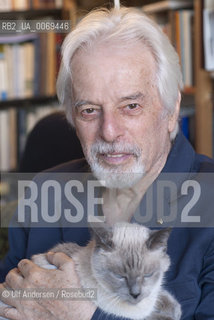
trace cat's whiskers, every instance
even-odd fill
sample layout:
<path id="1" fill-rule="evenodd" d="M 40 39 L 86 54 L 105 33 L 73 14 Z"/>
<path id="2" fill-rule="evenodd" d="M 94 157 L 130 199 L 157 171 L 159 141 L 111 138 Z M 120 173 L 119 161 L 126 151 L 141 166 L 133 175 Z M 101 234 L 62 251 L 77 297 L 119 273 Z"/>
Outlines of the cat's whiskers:
<path id="1" fill-rule="evenodd" d="M 97 288 L 97 299 L 95 303 L 101 310 L 111 314 L 132 319 L 157 319 L 157 309 L 161 311 L 166 316 L 170 315 L 170 319 L 179 320 L 181 313 L 180 305 L 167 291 L 163 290 L 161 285 L 163 281 L 165 271 L 169 268 L 170 260 L 166 252 L 167 242 L 170 230 L 167 229 L 152 231 L 145 227 L 140 225 L 125 223 L 120 223 L 111 229 L 105 225 L 94 230 L 94 239 L 85 247 L 81 247 L 73 243 L 68 243 L 60 244 L 50 250 L 54 252 L 63 252 L 72 257 L 75 263 L 75 267 L 80 279 L 81 285 L 88 288 Z M 48 264 L 44 254 L 33 256 L 33 261 L 40 265 Z"/>
<path id="2" fill-rule="evenodd" d="M 100 295 L 99 299 L 100 303 L 105 304 L 106 308 L 116 306 L 120 303 L 121 300 L 119 296 L 118 296 L 114 293 L 110 293 L 102 295 L 102 299 Z"/>

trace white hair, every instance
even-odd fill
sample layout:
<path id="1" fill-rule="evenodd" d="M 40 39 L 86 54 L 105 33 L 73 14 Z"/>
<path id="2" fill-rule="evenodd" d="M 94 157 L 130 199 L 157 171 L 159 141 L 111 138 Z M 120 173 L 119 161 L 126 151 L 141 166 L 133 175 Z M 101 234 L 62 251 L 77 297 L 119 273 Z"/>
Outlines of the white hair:
<path id="1" fill-rule="evenodd" d="M 156 80 L 161 102 L 168 112 L 173 114 L 177 102 L 179 98 L 180 91 L 183 87 L 182 78 L 178 55 L 167 37 L 155 23 L 140 10 L 132 8 L 127 8 L 123 7 L 119 9 L 99 9 L 91 12 L 79 22 L 75 29 L 67 35 L 62 46 L 62 59 L 59 73 L 57 81 L 57 94 L 60 101 L 65 107 L 68 120 L 73 124 L 72 117 L 72 79 L 71 60 L 77 50 L 81 48 L 94 45 L 99 42 L 109 40 L 115 40 L 120 44 L 124 43 L 128 46 L 132 46 L 133 41 L 140 41 L 149 48 L 156 62 L 157 67 Z M 174 139 L 178 130 L 178 124 L 176 128 L 171 134 L 171 139 Z"/>

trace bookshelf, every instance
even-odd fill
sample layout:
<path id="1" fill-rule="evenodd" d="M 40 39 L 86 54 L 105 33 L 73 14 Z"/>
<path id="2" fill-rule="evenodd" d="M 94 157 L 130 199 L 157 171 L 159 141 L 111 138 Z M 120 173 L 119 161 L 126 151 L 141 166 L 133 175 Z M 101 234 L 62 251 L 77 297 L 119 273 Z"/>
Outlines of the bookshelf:
<path id="1" fill-rule="evenodd" d="M 195 147 L 197 152 L 213 157 L 213 100 L 213 81 L 210 73 L 204 70 L 203 55 L 203 38 L 202 27 L 203 5 L 205 0 L 178 0 L 170 0 L 156 1 L 152 0 L 149 4 L 143 6 L 143 10 L 153 18 L 162 27 L 169 37 L 176 48 L 180 57 L 181 64 L 184 77 L 184 86 L 183 95 L 192 95 L 194 99 L 195 110 L 194 141 Z M 178 36 L 181 36 L 181 32 L 188 32 L 183 37 L 184 42 L 178 41 Z M 185 49 L 191 49 L 189 45 L 191 41 L 192 53 Z M 180 28 L 176 29 L 179 22 L 180 20 Z M 189 19 L 191 14 L 193 20 Z M 189 63 L 192 63 L 191 68 L 190 67 Z M 185 61 L 189 61 L 188 65 Z"/>
<path id="2" fill-rule="evenodd" d="M 54 96 L 41 96 L 28 98 L 20 99 L 13 99 L 2 101 L 0 101 L 0 110 L 2 110 L 11 107 L 11 106 L 19 109 L 22 108 L 35 107 L 43 104 L 47 104 L 55 102 L 57 99 L 56 95 L 52 95 Z"/>
<path id="3" fill-rule="evenodd" d="M 198 152 L 211 156 L 213 156 L 213 148 L 212 150 L 213 142 L 213 105 L 214 101 L 213 90 L 213 81 L 210 73 L 204 70 L 203 65 L 203 57 L 202 44 L 203 40 L 202 29 L 202 20 L 203 0 L 194 0 L 195 22 L 195 65 L 196 91 L 195 95 L 196 125 L 196 148 Z"/>
<path id="4" fill-rule="evenodd" d="M 53 8 L 51 9 L 46 9 L 42 8 L 44 9 L 33 9 L 14 11 L 16 10 L 6 11 L 0 11 L 1 16 L 1 20 L 7 19 L 16 20 L 20 17 L 24 17 L 26 20 L 35 18 L 47 16 L 49 15 L 53 17 L 57 18 L 61 17 L 62 13 L 62 9 Z"/>
<path id="5" fill-rule="evenodd" d="M 143 11 L 151 16 L 159 25 L 162 29 L 167 35 L 178 53 L 182 70 L 183 77 L 184 87 L 183 93 L 192 94 L 194 93 L 195 89 L 193 58 L 193 18 L 194 14 L 193 9 L 193 2 L 184 0 L 179 1 L 175 0 L 165 0 L 156 2 L 143 6 Z"/>
<path id="6" fill-rule="evenodd" d="M 32 129 L 33 125 L 41 118 L 51 112 L 59 108 L 59 106 L 56 96 L 55 83 L 60 61 L 60 47 L 66 33 L 64 29 L 62 32 L 19 32 L 0 32 L 0 171 L 4 172 L 9 171 L 16 171 L 25 143 L 28 132 Z M 71 27 L 76 24 L 75 1 L 71 0 L 46 0 L 50 5 L 46 7 L 42 5 L 43 0 L 17 0 L 9 1 L 0 0 L 0 9 L 1 21 L 15 21 L 17 26 L 19 21 L 45 21 L 67 20 L 71 21 Z M 5 4 L 12 6 L 7 10 L 2 6 Z M 21 4 L 20 8 L 14 8 L 14 4 Z M 4 73 L 8 77 L 2 76 Z"/>

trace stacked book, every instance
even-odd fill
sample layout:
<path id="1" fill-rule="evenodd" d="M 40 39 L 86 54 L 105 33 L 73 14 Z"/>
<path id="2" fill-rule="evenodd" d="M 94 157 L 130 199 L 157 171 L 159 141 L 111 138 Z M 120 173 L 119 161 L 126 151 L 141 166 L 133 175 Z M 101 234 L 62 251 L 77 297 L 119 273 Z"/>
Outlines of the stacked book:
<path id="1" fill-rule="evenodd" d="M 194 18 L 193 9 L 193 0 L 165 0 L 153 3 L 149 5 L 143 6 L 143 11 L 150 15 L 160 26 L 170 39 L 175 48 L 178 53 L 182 70 L 184 85 L 187 88 L 192 88 L 194 85 L 194 49 L 194 42 L 193 23 L 194 25 L 193 16 Z"/>
<path id="2" fill-rule="evenodd" d="M 0 36 L 0 101 L 3 100 L 23 98 L 27 98 L 37 96 L 51 96 L 55 95 L 55 88 L 56 76 L 58 71 L 59 61 L 59 52 L 62 39 L 62 35 L 49 32 L 50 33 L 8 35 Z"/>
<path id="3" fill-rule="evenodd" d="M 4 12 L 9 11 L 23 11 L 33 9 L 58 9 L 62 8 L 63 4 L 63 0 L 0 0 L 0 11 Z"/>

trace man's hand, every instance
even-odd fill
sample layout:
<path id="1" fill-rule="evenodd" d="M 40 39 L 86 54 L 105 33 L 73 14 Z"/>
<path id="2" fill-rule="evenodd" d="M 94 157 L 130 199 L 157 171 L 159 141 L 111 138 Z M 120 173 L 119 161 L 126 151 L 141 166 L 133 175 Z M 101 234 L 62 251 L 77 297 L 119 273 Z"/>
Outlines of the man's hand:
<path id="1" fill-rule="evenodd" d="M 0 291 L 6 288 L 10 288 L 17 292 L 25 290 L 40 290 L 45 289 L 46 293 L 48 290 L 56 292 L 62 289 L 80 288 L 81 287 L 78 276 L 77 276 L 72 259 L 62 253 L 47 253 L 47 260 L 58 268 L 54 270 L 49 270 L 39 267 L 31 261 L 26 259 L 22 260 L 18 265 L 18 267 L 10 271 L 7 276 L 5 284 L 0 284 Z M 10 295 L 9 297 L 2 297 L 1 300 L 13 308 L 9 307 L 0 306 L 0 315 L 8 319 L 23 320 L 70 320 L 77 320 L 75 319 L 87 320 L 91 319 L 96 309 L 95 305 L 90 301 L 74 299 L 50 299 L 46 298 L 36 299 L 24 299 Z"/>

